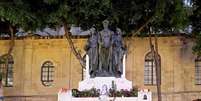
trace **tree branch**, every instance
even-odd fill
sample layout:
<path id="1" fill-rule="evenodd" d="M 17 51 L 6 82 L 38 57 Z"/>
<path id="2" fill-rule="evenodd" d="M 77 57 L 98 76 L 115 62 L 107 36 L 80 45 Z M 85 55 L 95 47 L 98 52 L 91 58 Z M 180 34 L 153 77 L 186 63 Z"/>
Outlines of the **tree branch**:
<path id="1" fill-rule="evenodd" d="M 10 55 L 13 49 L 15 43 L 14 38 L 14 31 L 12 26 L 10 25 L 9 24 L 10 36 L 11 40 L 10 43 L 10 47 L 7 54 Z"/>
<path id="2" fill-rule="evenodd" d="M 64 21 L 63 20 L 65 34 L 64 34 L 67 40 L 71 50 L 75 56 L 77 58 L 79 62 L 83 69 L 84 68 L 85 68 L 86 65 L 84 60 L 81 55 L 76 49 L 70 36 L 69 33 L 68 27 L 66 22 Z"/>
<path id="3" fill-rule="evenodd" d="M 128 40 L 127 47 L 129 49 L 128 45 L 132 44 L 131 43 L 131 39 L 133 38 L 145 28 L 153 19 L 153 16 L 149 18 L 136 32 L 131 31 L 133 32 L 130 33 L 133 33 L 131 37 L 130 36 L 130 40 Z"/>

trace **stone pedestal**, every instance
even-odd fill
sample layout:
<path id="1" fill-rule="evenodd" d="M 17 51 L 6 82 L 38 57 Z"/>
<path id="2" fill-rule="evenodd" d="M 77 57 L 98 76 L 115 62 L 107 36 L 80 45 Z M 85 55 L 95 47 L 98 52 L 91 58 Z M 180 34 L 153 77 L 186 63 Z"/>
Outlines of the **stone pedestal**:
<path id="1" fill-rule="evenodd" d="M 58 101 L 100 101 L 100 97 L 79 97 L 81 98 L 77 97 L 73 97 L 72 94 L 71 90 L 65 91 L 64 93 L 61 89 L 58 94 Z M 117 97 L 116 96 L 115 101 L 152 101 L 152 93 L 150 91 L 146 90 L 142 90 L 138 92 L 138 96 L 136 97 L 122 97 L 124 96 L 120 97 Z M 109 97 L 105 100 L 103 101 L 113 101 L 114 97 Z"/>
<path id="2" fill-rule="evenodd" d="M 89 90 L 93 88 L 99 89 L 101 90 L 104 84 L 105 85 L 106 85 L 108 89 L 112 88 L 112 82 L 116 85 L 116 89 L 118 90 L 125 89 L 129 90 L 132 89 L 132 82 L 127 80 L 125 77 L 125 56 L 124 54 L 123 61 L 123 73 L 120 78 L 112 77 L 100 77 L 90 78 L 89 71 L 89 58 L 87 54 L 86 59 L 86 69 L 84 75 L 84 80 L 80 82 L 79 83 L 79 88 L 77 88 L 81 91 L 85 90 Z"/>
<path id="3" fill-rule="evenodd" d="M 105 85 L 106 85 L 108 89 L 112 88 L 112 83 L 113 81 L 116 86 L 117 91 L 118 90 L 125 89 L 129 90 L 132 89 L 132 82 L 127 80 L 124 78 L 107 77 L 94 77 L 96 78 L 91 78 L 83 80 L 84 81 L 79 82 L 79 86 L 78 90 L 82 91 L 85 90 L 89 90 L 93 88 L 99 89 L 101 90 L 104 84 Z"/>

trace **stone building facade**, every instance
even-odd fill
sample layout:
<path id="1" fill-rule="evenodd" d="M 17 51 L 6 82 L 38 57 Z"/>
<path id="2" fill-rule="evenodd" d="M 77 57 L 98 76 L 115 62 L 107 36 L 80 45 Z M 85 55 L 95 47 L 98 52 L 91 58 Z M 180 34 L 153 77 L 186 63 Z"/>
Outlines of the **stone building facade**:
<path id="1" fill-rule="evenodd" d="M 78 88 L 78 84 L 82 79 L 82 70 L 80 65 L 70 50 L 69 46 L 65 38 L 54 38 L 42 37 L 44 38 L 28 37 L 30 38 L 16 39 L 14 49 L 12 55 L 13 62 L 10 62 L 12 68 L 10 68 L 11 74 L 10 76 L 5 76 L 8 78 L 6 82 L 10 85 L 8 87 L 4 82 L 3 93 L 5 97 L 5 101 L 57 101 L 57 92 L 62 88 L 66 88 L 70 89 L 74 88 Z M 196 67 L 195 62 L 199 62 L 199 59 L 196 60 L 197 56 L 193 54 L 192 49 L 193 44 L 193 40 L 184 36 L 167 36 L 163 37 L 158 37 L 158 51 L 161 58 L 161 85 L 163 101 L 191 101 L 195 99 L 201 98 L 201 76 L 201 70 L 199 70 L 199 66 Z M 153 80 L 154 70 L 152 70 L 151 74 L 145 74 L 150 72 L 150 68 L 146 69 L 147 64 L 146 57 L 150 51 L 149 41 L 147 37 L 142 38 L 140 37 L 136 37 L 134 38 L 124 38 L 127 46 L 126 67 L 126 78 L 133 82 L 133 86 L 137 86 L 139 88 L 143 88 L 150 89 L 153 93 L 153 100 L 156 101 L 156 86 Z M 80 38 L 76 39 L 72 39 L 76 47 L 81 53 L 83 55 L 85 54 L 84 47 L 86 43 L 86 38 Z M 0 56 L 4 55 L 8 51 L 9 47 L 9 40 L 0 39 Z M 0 68 L 3 68 L 3 65 L 0 62 Z"/>

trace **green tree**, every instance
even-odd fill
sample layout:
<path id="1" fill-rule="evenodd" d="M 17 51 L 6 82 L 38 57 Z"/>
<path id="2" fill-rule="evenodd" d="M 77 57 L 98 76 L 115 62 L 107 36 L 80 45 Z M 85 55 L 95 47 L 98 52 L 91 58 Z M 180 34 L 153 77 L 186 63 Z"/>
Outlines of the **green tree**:
<path id="1" fill-rule="evenodd" d="M 193 28 L 193 32 L 192 32 L 196 40 L 195 42 L 196 42 L 195 46 L 193 48 L 194 52 L 198 55 L 201 55 L 201 1 L 199 0 L 192 0 L 193 8 L 193 13 L 190 18 Z"/>
<path id="2" fill-rule="evenodd" d="M 9 30 L 10 39 L 11 39 L 10 45 L 10 49 L 9 49 L 7 54 L 10 55 L 13 49 L 14 45 L 14 37 L 16 32 L 16 28 L 18 27 L 22 28 L 26 30 L 30 29 L 34 29 L 34 26 L 30 26 L 30 24 L 33 25 L 37 26 L 36 23 L 37 25 L 36 21 L 37 21 L 36 17 L 35 17 L 29 12 L 25 9 L 22 9 L 22 3 L 18 2 L 18 0 L 14 1 L 16 2 L 3 1 L 5 2 L 0 2 L 0 18 L 1 24 L 3 21 L 4 25 L 7 25 Z"/>

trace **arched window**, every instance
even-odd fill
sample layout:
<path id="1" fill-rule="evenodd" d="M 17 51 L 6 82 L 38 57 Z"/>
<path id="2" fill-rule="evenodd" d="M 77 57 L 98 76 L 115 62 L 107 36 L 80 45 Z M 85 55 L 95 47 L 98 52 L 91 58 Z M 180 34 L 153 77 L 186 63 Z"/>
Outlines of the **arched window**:
<path id="1" fill-rule="evenodd" d="M 195 60 L 195 84 L 200 85 L 201 85 L 201 56 L 198 56 Z"/>
<path id="2" fill-rule="evenodd" d="M 51 86 L 54 80 L 53 81 L 54 77 L 54 66 L 52 62 L 48 61 L 44 62 L 41 68 L 41 81 L 44 86 Z"/>
<path id="3" fill-rule="evenodd" d="M 147 85 L 155 85 L 156 83 L 156 66 L 154 60 L 154 59 L 151 52 L 147 53 L 145 57 L 144 72 L 144 84 Z M 159 60 L 160 63 L 160 57 L 158 54 Z"/>
<path id="4" fill-rule="evenodd" d="M 1 75 L 0 79 L 2 79 L 2 82 L 3 86 L 8 87 L 12 87 L 13 85 L 13 65 L 14 63 L 13 58 L 10 54 L 10 56 L 4 55 L 0 60 L 0 77 Z"/>

